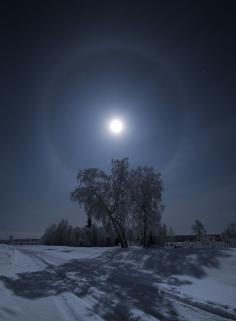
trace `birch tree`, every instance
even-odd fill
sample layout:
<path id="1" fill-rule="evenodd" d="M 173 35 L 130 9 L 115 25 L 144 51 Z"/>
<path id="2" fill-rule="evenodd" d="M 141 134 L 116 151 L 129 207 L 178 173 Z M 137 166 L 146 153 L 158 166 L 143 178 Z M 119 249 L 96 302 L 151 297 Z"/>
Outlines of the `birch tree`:
<path id="1" fill-rule="evenodd" d="M 127 158 L 120 160 L 112 160 L 111 174 L 107 174 L 103 171 L 96 168 L 91 168 L 79 171 L 77 178 L 78 186 L 71 195 L 71 199 L 74 201 L 78 201 L 79 204 L 83 206 L 89 218 L 90 217 L 94 217 L 96 221 L 100 221 L 105 225 L 111 223 L 120 241 L 122 247 L 124 248 L 128 247 L 125 226 L 128 215 L 129 201 L 128 197 L 129 177 L 129 163 Z"/>
<path id="2" fill-rule="evenodd" d="M 204 224 L 199 220 L 197 218 L 192 226 L 192 230 L 193 232 L 196 236 L 196 240 L 198 241 L 202 241 L 206 234 L 206 230 Z"/>
<path id="3" fill-rule="evenodd" d="M 134 223 L 138 229 L 141 229 L 143 246 L 147 248 L 149 245 L 149 239 L 151 235 L 155 235 L 160 228 L 161 215 L 163 210 L 162 199 L 163 185 L 160 173 L 155 172 L 155 170 L 151 167 L 139 167 L 131 171 L 130 176 L 130 201 L 133 219 L 134 219 Z"/>

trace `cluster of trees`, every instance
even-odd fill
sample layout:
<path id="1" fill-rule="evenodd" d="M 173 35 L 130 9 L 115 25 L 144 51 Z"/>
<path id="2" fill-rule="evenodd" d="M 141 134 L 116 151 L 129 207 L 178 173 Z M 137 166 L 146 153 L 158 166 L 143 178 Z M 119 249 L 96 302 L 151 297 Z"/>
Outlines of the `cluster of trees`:
<path id="1" fill-rule="evenodd" d="M 107 226 L 105 227 L 91 222 L 91 219 L 88 219 L 87 225 L 83 227 L 74 227 L 69 225 L 68 221 L 63 219 L 57 224 L 53 224 L 48 227 L 41 238 L 41 243 L 48 245 L 55 245 L 78 246 L 113 246 L 119 244 L 120 240 L 117 236 L 112 226 Z M 160 234 L 158 240 L 160 245 L 164 245 L 166 241 L 173 241 L 174 233 L 172 229 L 168 229 L 164 223 L 160 230 Z M 131 228 L 128 228 L 126 234 L 128 243 L 134 245 L 140 244 L 140 239 L 138 234 L 134 232 Z"/>
<path id="2" fill-rule="evenodd" d="M 83 227 L 73 227 L 69 224 L 67 220 L 63 220 L 58 224 L 54 224 L 48 227 L 44 233 L 41 239 L 41 243 L 48 245 L 56 245 L 79 246 L 111 246 L 115 245 L 117 241 L 116 239 L 109 230 L 106 231 L 103 226 L 99 226 L 94 223 L 92 225 L 89 219 L 87 225 Z"/>
<path id="3" fill-rule="evenodd" d="M 192 230 L 193 234 L 197 235 L 196 236 L 196 240 L 199 241 L 203 241 L 207 233 L 206 229 L 204 225 L 200 220 L 196 219 L 193 225 L 192 226 Z"/>
<path id="4" fill-rule="evenodd" d="M 226 246 L 236 246 L 236 224 L 232 222 L 228 224 L 228 225 L 225 229 L 222 234 L 222 238 L 225 243 Z"/>
<path id="5" fill-rule="evenodd" d="M 230 246 L 235 246 L 236 244 L 236 224 L 232 222 L 230 223 L 229 223 L 221 234 L 220 236 L 221 242 L 222 240 L 225 244 L 225 246 L 229 245 Z M 194 235 L 195 233 L 196 239 L 196 241 L 200 241 L 202 242 L 207 241 L 207 233 L 205 225 L 199 220 L 197 218 L 192 226 L 192 231 Z"/>
<path id="6" fill-rule="evenodd" d="M 58 224 L 53 224 L 47 228 L 41 239 L 41 243 L 49 245 L 85 246 L 112 246 L 117 245 L 120 241 L 111 225 L 107 225 L 105 230 L 104 226 L 93 223 L 89 217 L 86 227 L 72 227 L 67 220 L 63 220 Z M 193 233 L 198 241 L 204 246 L 216 247 L 215 241 L 219 241 L 223 242 L 225 247 L 229 247 L 236 246 L 236 223 L 229 223 L 222 233 L 217 238 L 217 240 L 208 235 L 204 225 L 200 220 L 196 220 L 192 226 Z M 159 230 L 159 234 L 156 240 L 159 245 L 165 245 L 166 242 L 175 242 L 175 235 L 172 229 L 163 224 Z M 140 237 L 139 229 L 134 230 L 130 227 L 126 231 L 128 243 L 134 245 L 140 244 L 142 239 Z M 9 237 L 9 241 L 13 241 L 13 237 Z"/>
<path id="7" fill-rule="evenodd" d="M 128 247 L 128 239 L 134 239 L 139 241 L 144 247 L 148 247 L 152 243 L 161 243 L 167 232 L 166 226 L 161 225 L 161 218 L 163 210 L 162 200 L 163 184 L 160 173 L 156 172 L 153 167 L 139 167 L 135 169 L 129 169 L 129 159 L 125 158 L 120 160 L 112 160 L 111 167 L 111 172 L 108 174 L 101 170 L 96 168 L 90 168 L 79 171 L 77 178 L 78 185 L 71 195 L 71 199 L 78 202 L 84 208 L 88 218 L 101 224 L 105 231 L 110 230 L 116 237 L 123 248 Z"/>

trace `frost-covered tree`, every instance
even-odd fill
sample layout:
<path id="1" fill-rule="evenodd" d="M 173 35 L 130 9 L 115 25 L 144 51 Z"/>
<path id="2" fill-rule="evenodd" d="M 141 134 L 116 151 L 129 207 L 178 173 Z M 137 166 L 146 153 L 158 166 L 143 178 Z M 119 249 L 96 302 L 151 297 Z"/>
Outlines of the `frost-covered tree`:
<path id="1" fill-rule="evenodd" d="M 204 224 L 199 220 L 197 218 L 192 226 L 192 230 L 193 232 L 196 236 L 197 241 L 202 241 L 204 238 L 206 234 L 206 230 Z"/>
<path id="2" fill-rule="evenodd" d="M 137 240 L 137 236 L 135 232 L 135 229 L 131 226 L 129 226 L 127 230 L 127 239 L 129 243 L 129 244 L 133 245 L 135 244 Z"/>
<path id="3" fill-rule="evenodd" d="M 236 239 L 236 224 L 232 222 L 231 223 L 230 222 L 224 231 L 224 234 L 230 239 Z"/>
<path id="4" fill-rule="evenodd" d="M 89 246 L 90 244 L 89 245 L 88 232 L 86 225 L 85 227 L 81 228 L 80 231 L 80 246 Z"/>
<path id="5" fill-rule="evenodd" d="M 125 225 L 127 220 L 129 203 L 128 196 L 129 166 L 128 159 L 126 158 L 121 160 L 112 160 L 112 165 L 111 172 L 108 176 L 104 171 L 95 168 L 91 168 L 79 171 L 77 178 L 78 186 L 71 195 L 71 199 L 74 201 L 78 201 L 79 204 L 84 206 L 86 212 L 89 217 L 93 217 L 98 221 L 103 222 L 104 226 L 110 222 L 119 239 L 122 247 L 127 247 L 128 245 L 126 235 Z"/>
<path id="6" fill-rule="evenodd" d="M 75 246 L 79 246 L 80 244 L 80 228 L 78 227 L 74 227 L 72 231 L 72 238 L 71 236 L 72 244 L 70 245 Z"/>
<path id="7" fill-rule="evenodd" d="M 168 233 L 168 229 L 166 225 L 167 224 L 162 224 L 161 226 L 160 224 L 159 234 L 157 240 L 158 238 L 158 242 L 160 246 L 165 246 L 167 239 Z"/>
<path id="8" fill-rule="evenodd" d="M 130 187 L 129 191 L 130 201 L 130 206 L 134 224 L 136 228 L 141 232 L 141 241 L 144 247 L 149 247 L 149 242 L 150 236 L 155 237 L 160 227 L 161 215 L 163 210 L 162 199 L 163 184 L 162 182 L 160 173 L 155 172 L 154 168 L 150 167 L 138 167 L 137 169 L 131 170 L 130 175 Z"/>
<path id="9" fill-rule="evenodd" d="M 69 243 L 67 242 L 68 236 L 68 227 L 69 229 L 68 221 L 66 220 L 61 220 L 57 226 L 55 233 L 55 244 L 58 245 L 66 245 Z"/>
<path id="10" fill-rule="evenodd" d="M 73 227 L 70 225 L 68 225 L 68 226 L 65 237 L 65 244 L 69 246 L 73 244 Z"/>
<path id="11" fill-rule="evenodd" d="M 81 246 L 110 246 L 115 245 L 116 235 L 115 237 L 114 232 L 112 229 L 106 230 L 104 226 L 99 226 L 94 223 L 91 224 L 89 228 L 88 225 L 81 227 L 71 227 L 66 220 L 62 220 L 58 225 L 54 224 L 48 227 L 44 233 L 41 239 L 41 244 L 54 245 Z"/>
<path id="12" fill-rule="evenodd" d="M 55 245 L 56 239 L 56 233 L 57 225 L 55 224 L 53 224 L 49 226 L 45 231 L 41 239 L 41 241 L 43 244 L 50 245 Z"/>
<path id="13" fill-rule="evenodd" d="M 175 238 L 175 234 L 173 229 L 170 227 L 169 227 L 167 231 L 167 237 L 169 242 L 174 242 Z"/>
<path id="14" fill-rule="evenodd" d="M 236 243 L 236 224 L 232 222 L 230 223 L 229 223 L 222 234 L 222 237 L 225 243 L 225 245 L 230 246 L 234 246 Z"/>
<path id="15" fill-rule="evenodd" d="M 89 228 L 87 225 L 86 229 L 87 228 L 88 235 L 89 245 L 93 246 L 97 246 L 98 244 L 98 230 L 96 224 L 92 224 Z"/>

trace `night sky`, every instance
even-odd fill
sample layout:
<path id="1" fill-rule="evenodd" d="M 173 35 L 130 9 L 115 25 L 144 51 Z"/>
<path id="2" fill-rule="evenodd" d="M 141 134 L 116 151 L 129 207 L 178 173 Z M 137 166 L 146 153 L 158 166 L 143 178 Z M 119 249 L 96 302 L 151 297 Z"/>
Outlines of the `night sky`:
<path id="1" fill-rule="evenodd" d="M 1 167 L 0 237 L 7 237 L 11 232 L 15 236 L 38 237 L 48 225 L 65 218 L 73 225 L 84 225 L 85 217 L 78 204 L 70 201 L 70 194 L 76 185 L 77 169 L 88 167 L 98 167 L 109 171 L 111 158 L 129 157 L 131 166 L 144 165 L 153 166 L 162 173 L 165 188 L 164 195 L 165 210 L 162 219 L 178 233 L 190 233 L 193 220 L 200 218 L 211 233 L 221 232 L 228 222 L 235 221 L 236 213 L 236 39 L 236 12 L 235 1 L 162 1 L 15 1 L 3 1 L 0 6 L 1 24 L 0 121 Z M 125 122 L 125 132 L 117 138 L 107 131 L 107 122 L 114 117 L 121 117 Z"/>

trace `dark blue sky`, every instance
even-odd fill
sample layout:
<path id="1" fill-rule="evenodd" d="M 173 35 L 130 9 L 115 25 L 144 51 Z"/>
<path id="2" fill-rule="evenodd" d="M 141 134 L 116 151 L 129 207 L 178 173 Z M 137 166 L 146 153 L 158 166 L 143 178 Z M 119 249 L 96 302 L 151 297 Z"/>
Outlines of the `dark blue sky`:
<path id="1" fill-rule="evenodd" d="M 1 5 L 1 71 L 0 75 L 1 93 L 0 135 L 1 151 L 0 237 L 12 233 L 17 236 L 37 236 L 50 224 L 66 218 L 74 225 L 84 223 L 84 216 L 78 205 L 69 201 L 70 194 L 75 186 L 77 169 L 87 167 L 100 167 L 108 171 L 111 158 L 129 157 L 131 166 L 142 165 L 153 166 L 162 173 L 165 187 L 164 200 L 166 208 L 162 219 L 178 233 L 189 233 L 194 218 L 201 218 L 210 232 L 220 232 L 229 221 L 235 221 L 236 211 L 236 154 L 235 149 L 236 137 L 235 124 L 236 46 L 235 42 L 236 22 L 236 9 L 232 1 L 135 1 L 12 1 Z M 120 137 L 112 137 L 105 129 L 108 120 L 117 114 L 127 123 L 127 131 Z"/>

